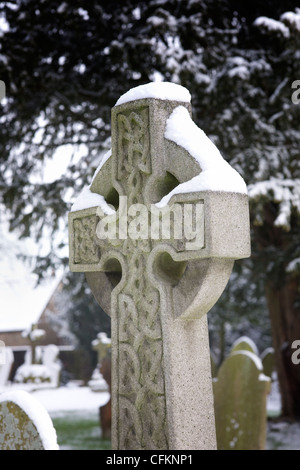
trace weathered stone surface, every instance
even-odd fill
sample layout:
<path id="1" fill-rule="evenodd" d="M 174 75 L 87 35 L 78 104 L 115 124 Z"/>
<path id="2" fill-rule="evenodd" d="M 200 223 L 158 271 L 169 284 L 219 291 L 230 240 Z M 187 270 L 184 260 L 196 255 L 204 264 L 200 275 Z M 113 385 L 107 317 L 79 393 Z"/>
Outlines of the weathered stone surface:
<path id="1" fill-rule="evenodd" d="M 56 435 L 52 422 L 47 412 L 39 402 L 26 392 L 21 390 L 17 391 L 7 392 L 0 394 L 0 450 L 58 450 Z"/>
<path id="2" fill-rule="evenodd" d="M 242 350 L 231 353 L 222 364 L 219 370 L 217 379 L 214 382 L 215 411 L 217 438 L 217 445 L 219 450 L 261 450 L 265 448 L 266 434 L 266 397 L 270 390 L 270 378 L 264 375 L 261 360 L 253 352 Z"/>
<path id="3" fill-rule="evenodd" d="M 250 256 L 248 199 L 246 194 L 217 191 L 197 191 L 173 195 L 168 205 L 183 212 L 186 205 L 200 217 L 196 243 L 191 243 L 184 235 L 179 239 L 175 237 L 176 224 L 171 220 L 171 235 L 168 239 L 161 237 L 142 237 L 136 240 L 124 235 L 119 227 L 123 220 L 121 196 L 126 196 L 128 208 L 137 205 L 148 210 L 179 184 L 190 180 L 201 172 L 199 164 L 185 149 L 165 138 L 166 122 L 172 112 L 180 105 L 191 111 L 189 103 L 150 98 L 129 102 L 114 107 L 112 111 L 112 154 L 92 181 L 91 192 L 101 195 L 118 210 L 116 218 L 119 223 L 118 237 L 99 240 L 96 233 L 100 218 L 97 206 L 69 213 L 70 241 L 70 269 L 76 272 L 84 271 L 94 294 L 100 305 L 112 317 L 112 433 L 113 449 L 196 449 L 215 448 L 215 433 L 212 388 L 206 313 L 215 303 L 225 288 L 235 259 Z M 127 230 L 137 221 L 130 215 L 125 224 Z M 141 222 L 141 234 L 147 228 Z"/>

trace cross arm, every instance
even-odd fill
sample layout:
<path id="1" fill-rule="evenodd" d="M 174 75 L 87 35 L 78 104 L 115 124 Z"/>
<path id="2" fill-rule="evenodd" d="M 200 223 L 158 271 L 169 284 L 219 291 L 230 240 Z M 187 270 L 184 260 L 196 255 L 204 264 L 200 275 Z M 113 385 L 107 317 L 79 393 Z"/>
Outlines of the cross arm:
<path id="1" fill-rule="evenodd" d="M 149 268 L 149 275 L 155 285 L 159 288 L 163 282 L 169 297 L 169 301 L 173 308 L 173 317 L 188 320 L 199 318 L 209 311 L 224 291 L 233 268 L 234 260 L 250 256 L 249 218 L 248 199 L 246 194 L 223 192 L 203 191 L 196 193 L 176 194 L 170 199 L 169 204 L 172 209 L 176 203 L 183 207 L 181 214 L 184 215 L 184 207 L 198 204 L 201 209 L 194 214 L 200 220 L 193 220 L 195 240 L 190 242 L 184 238 L 179 242 L 175 240 L 170 241 L 158 242 L 151 253 Z M 190 292 L 187 298 L 186 292 Z"/>

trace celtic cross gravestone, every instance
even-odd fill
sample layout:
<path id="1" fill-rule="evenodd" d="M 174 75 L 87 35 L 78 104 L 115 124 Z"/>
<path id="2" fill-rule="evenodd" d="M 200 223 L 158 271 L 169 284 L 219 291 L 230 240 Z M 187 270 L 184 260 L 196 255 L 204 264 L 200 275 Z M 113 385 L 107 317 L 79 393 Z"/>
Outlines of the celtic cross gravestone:
<path id="1" fill-rule="evenodd" d="M 112 443 L 113 449 L 215 449 L 216 445 L 209 347 L 206 313 L 214 305 L 227 284 L 235 259 L 250 256 L 248 200 L 243 180 L 223 159 L 214 145 L 192 121 L 189 91 L 180 86 L 168 83 L 152 83 L 131 90 L 120 98 L 112 111 L 112 152 L 106 155 L 97 171 L 89 188 L 84 189 L 69 214 L 70 252 L 70 270 L 85 273 L 94 295 L 104 310 L 111 315 L 112 341 Z"/>

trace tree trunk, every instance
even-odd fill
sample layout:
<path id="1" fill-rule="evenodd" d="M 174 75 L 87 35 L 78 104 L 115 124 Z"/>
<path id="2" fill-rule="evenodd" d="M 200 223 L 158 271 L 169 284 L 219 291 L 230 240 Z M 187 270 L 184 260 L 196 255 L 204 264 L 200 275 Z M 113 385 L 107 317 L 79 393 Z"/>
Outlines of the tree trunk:
<path id="1" fill-rule="evenodd" d="M 292 346 L 294 340 L 300 340 L 300 309 L 296 302 L 297 297 L 299 297 L 299 290 L 298 279 L 290 276 L 280 288 L 276 288 L 271 283 L 267 283 L 266 288 L 266 294 L 271 323 L 273 341 L 273 345 L 275 350 L 275 358 L 282 403 L 282 417 L 287 417 L 293 419 L 300 418 L 300 364 L 294 364 L 292 360 L 292 355 L 295 351 Z"/>

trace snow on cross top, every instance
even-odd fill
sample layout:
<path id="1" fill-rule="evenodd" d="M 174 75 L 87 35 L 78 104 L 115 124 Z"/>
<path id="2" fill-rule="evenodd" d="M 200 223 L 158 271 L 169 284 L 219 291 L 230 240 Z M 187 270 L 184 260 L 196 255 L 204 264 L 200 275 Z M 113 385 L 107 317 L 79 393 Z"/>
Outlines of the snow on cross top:
<path id="1" fill-rule="evenodd" d="M 192 120 L 187 109 L 182 106 L 178 106 L 171 114 L 166 124 L 165 138 L 174 142 L 179 146 L 185 149 L 199 164 L 201 172 L 190 180 L 180 184 L 164 197 L 156 206 L 161 207 L 165 206 L 173 195 L 183 193 L 202 191 L 216 191 L 233 192 L 247 194 L 247 188 L 243 179 L 240 175 L 223 157 L 215 145 L 207 136 Z"/>
<path id="2" fill-rule="evenodd" d="M 191 96 L 189 91 L 184 87 L 180 85 L 174 83 L 168 82 L 151 82 L 145 85 L 141 85 L 131 89 L 120 97 L 116 103 L 116 106 L 124 103 L 141 99 L 154 98 L 164 100 L 176 101 L 181 102 L 185 102 L 189 103 L 191 100 Z"/>
<path id="3" fill-rule="evenodd" d="M 209 190 L 242 193 L 247 194 L 247 188 L 243 179 L 236 170 L 231 167 L 224 159 L 217 148 L 201 129 L 192 121 L 188 111 L 185 107 L 179 105 L 173 112 L 166 123 L 165 138 L 174 142 L 178 145 L 186 149 L 199 164 L 201 171 L 198 175 L 186 182 L 179 185 L 156 204 L 157 208 L 165 206 L 173 195 L 180 193 L 195 192 Z M 121 96 L 115 105 L 119 105 L 141 99 L 153 98 L 188 103 L 192 100 L 189 92 L 185 87 L 169 82 L 150 82 L 150 83 L 133 88 Z M 73 205 L 70 211 L 75 211 L 99 205 L 105 214 L 112 214 L 115 212 L 106 202 L 103 196 L 92 192 L 90 187 L 85 187 Z M 93 177 L 92 182 L 100 171 L 103 165 L 111 156 L 111 149 L 104 156 Z"/>

